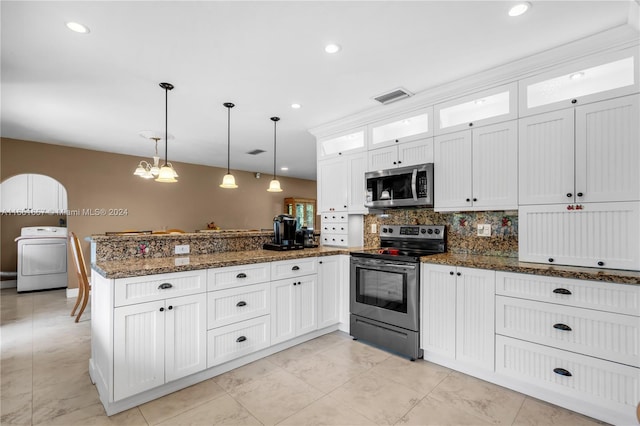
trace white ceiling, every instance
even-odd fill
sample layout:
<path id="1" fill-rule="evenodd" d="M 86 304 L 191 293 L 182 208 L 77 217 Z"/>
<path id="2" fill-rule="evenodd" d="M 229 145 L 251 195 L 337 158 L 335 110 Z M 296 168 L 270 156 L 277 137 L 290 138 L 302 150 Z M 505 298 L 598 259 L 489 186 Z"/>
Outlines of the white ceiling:
<path id="1" fill-rule="evenodd" d="M 383 108 L 372 97 L 401 86 L 414 93 L 627 23 L 631 7 L 630 1 L 534 1 L 530 12 L 518 18 L 507 17 L 510 1 L 399 1 L 313 2 L 177 1 L 43 2 L 1 1 L 1 136 L 139 156 L 146 159 L 153 155 L 153 143 L 137 135 L 142 130 L 164 130 L 164 90 L 157 85 L 165 80 L 176 86 L 169 94 L 169 131 L 176 139 L 169 142 L 169 160 L 226 167 L 227 151 L 227 112 L 223 102 L 236 103 L 231 113 L 231 168 L 272 173 L 273 164 L 273 124 L 268 118 L 278 115 L 278 174 L 315 180 L 315 140 L 307 129 L 372 108 Z M 91 31 L 87 36 L 71 32 L 64 25 L 69 20 L 87 25 Z M 342 45 L 342 51 L 332 56 L 322 50 L 329 41 Z M 267 151 L 257 157 L 245 154 L 254 148 Z M 303 105 L 298 111 L 289 107 L 294 101 Z M 289 166 L 289 171 L 279 172 L 280 166 Z"/>

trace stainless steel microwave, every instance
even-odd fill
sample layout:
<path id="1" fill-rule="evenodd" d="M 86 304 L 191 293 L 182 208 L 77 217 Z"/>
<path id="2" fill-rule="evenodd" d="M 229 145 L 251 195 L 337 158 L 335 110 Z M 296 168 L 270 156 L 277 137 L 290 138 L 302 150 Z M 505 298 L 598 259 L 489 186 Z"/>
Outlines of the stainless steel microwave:
<path id="1" fill-rule="evenodd" d="M 365 207 L 376 208 L 413 207 L 411 206 L 433 207 L 433 187 L 434 166 L 432 162 L 418 165 L 365 173 L 366 191 Z"/>

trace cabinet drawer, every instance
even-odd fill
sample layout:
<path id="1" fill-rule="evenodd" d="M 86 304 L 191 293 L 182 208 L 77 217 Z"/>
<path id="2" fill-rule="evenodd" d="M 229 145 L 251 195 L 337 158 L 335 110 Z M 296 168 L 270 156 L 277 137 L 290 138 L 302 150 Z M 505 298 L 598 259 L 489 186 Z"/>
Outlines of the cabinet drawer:
<path id="1" fill-rule="evenodd" d="M 208 277 L 208 290 L 211 291 L 217 290 L 270 281 L 270 263 L 259 263 L 257 264 L 252 264 L 237 266 L 217 268 L 207 270 Z"/>
<path id="2" fill-rule="evenodd" d="M 632 316 L 590 310 L 501 296 L 496 296 L 496 333 L 605 359 L 633 366 L 640 367 L 640 318 Z"/>
<path id="3" fill-rule="evenodd" d="M 348 247 L 348 239 L 347 234 L 329 233 L 322 233 L 320 238 L 321 244 L 325 246 Z"/>
<path id="4" fill-rule="evenodd" d="M 630 315 L 640 315 L 640 286 L 550 277 L 504 272 L 496 272 L 496 294 L 571 306 L 587 308 Z"/>
<path id="5" fill-rule="evenodd" d="M 535 386 L 575 399 L 579 399 L 586 404 L 594 404 L 615 413 L 621 413 L 630 419 L 634 418 L 637 403 L 640 398 L 640 369 L 552 348 L 502 336 L 496 336 L 496 369 L 498 373 Z M 562 375 L 568 373 L 572 376 Z"/>
<path id="6" fill-rule="evenodd" d="M 243 356 L 267 347 L 270 345 L 270 315 L 264 316 L 218 328 L 208 331 L 207 336 L 207 342 L 208 348 L 207 357 L 207 367 L 210 368 L 214 366 Z"/>
<path id="7" fill-rule="evenodd" d="M 147 276 L 116 279 L 114 283 L 115 287 L 115 307 L 164 299 L 170 297 L 174 297 L 200 293 L 206 291 L 206 270 L 191 271 L 163 274 L 151 275 Z"/>
<path id="8" fill-rule="evenodd" d="M 310 274 L 317 274 L 317 260 L 314 256 L 309 258 L 273 262 L 271 265 L 271 274 L 272 280 L 279 280 L 285 278 L 295 277 Z"/>
<path id="9" fill-rule="evenodd" d="M 327 222 L 340 222 L 344 223 L 348 222 L 348 216 L 347 212 L 325 212 L 327 213 L 322 213 L 322 224 L 326 223 Z"/>
<path id="10" fill-rule="evenodd" d="M 322 224 L 321 231 L 323 233 L 335 233 L 348 234 L 348 224 L 345 222 L 326 222 Z"/>
<path id="11" fill-rule="evenodd" d="M 214 328 L 226 325 L 264 315 L 269 314 L 269 283 L 262 283 L 246 286 L 212 292 L 207 294 L 208 329 Z"/>

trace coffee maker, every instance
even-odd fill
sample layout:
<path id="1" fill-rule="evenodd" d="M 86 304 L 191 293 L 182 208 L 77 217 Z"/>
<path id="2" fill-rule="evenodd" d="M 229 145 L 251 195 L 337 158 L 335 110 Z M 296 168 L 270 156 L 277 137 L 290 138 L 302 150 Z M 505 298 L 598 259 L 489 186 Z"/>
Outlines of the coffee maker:
<path id="1" fill-rule="evenodd" d="M 303 249 L 305 245 L 296 242 L 296 233 L 297 221 L 295 217 L 285 214 L 281 214 L 273 218 L 274 235 L 273 242 L 264 244 L 262 249 L 273 250 L 284 250 Z"/>

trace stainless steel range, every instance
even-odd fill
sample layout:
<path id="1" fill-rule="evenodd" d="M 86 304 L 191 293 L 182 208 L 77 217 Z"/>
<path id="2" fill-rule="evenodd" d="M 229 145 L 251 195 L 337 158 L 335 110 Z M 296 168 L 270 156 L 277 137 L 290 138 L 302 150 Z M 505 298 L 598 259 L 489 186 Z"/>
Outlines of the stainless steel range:
<path id="1" fill-rule="evenodd" d="M 446 237 L 445 226 L 423 225 L 383 225 L 380 231 L 381 248 L 351 253 L 350 284 L 350 334 L 356 339 L 360 339 L 409 357 L 412 361 L 422 357 L 422 352 L 419 347 L 420 301 L 419 287 L 420 279 L 420 257 L 429 255 L 446 252 Z"/>

